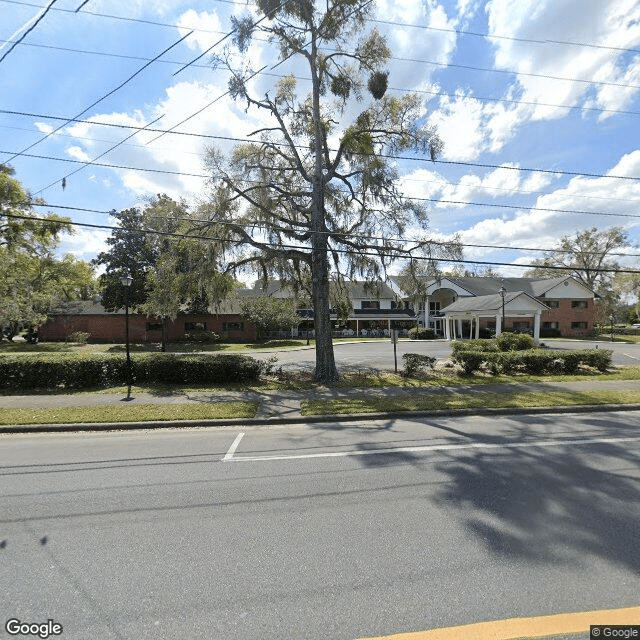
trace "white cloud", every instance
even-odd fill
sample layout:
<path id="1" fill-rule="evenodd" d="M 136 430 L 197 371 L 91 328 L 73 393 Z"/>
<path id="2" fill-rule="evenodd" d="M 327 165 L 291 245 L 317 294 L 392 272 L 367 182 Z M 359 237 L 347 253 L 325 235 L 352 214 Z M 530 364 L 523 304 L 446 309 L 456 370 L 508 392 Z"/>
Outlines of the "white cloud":
<path id="1" fill-rule="evenodd" d="M 193 9 L 190 9 L 178 18 L 179 32 L 181 36 L 186 35 L 189 31 L 197 29 L 186 41 L 188 46 L 193 50 L 206 51 L 220 39 L 223 30 L 219 16 L 215 11 L 209 12 L 206 11 L 198 12 Z"/>
<path id="2" fill-rule="evenodd" d="M 111 232 L 106 230 L 92 229 L 88 229 L 76 226 L 74 234 L 65 236 L 61 242 L 60 251 L 61 254 L 71 254 L 80 259 L 87 260 L 91 260 L 101 252 L 107 250 L 108 246 L 106 242 Z"/>
<path id="3" fill-rule="evenodd" d="M 613 105 L 626 103 L 636 91 L 629 88 L 592 84 L 594 81 L 613 82 L 611 72 L 614 66 L 617 70 L 613 77 L 623 78 L 636 77 L 637 60 L 629 61 L 623 52 L 600 47 L 627 48 L 637 46 L 640 41 L 640 4 L 626 0 L 583 0 L 578 11 L 574 0 L 490 0 L 485 7 L 488 17 L 489 33 L 496 36 L 507 36 L 518 40 L 496 37 L 493 41 L 496 68 L 514 71 L 523 100 L 539 104 L 544 103 L 578 105 L 584 100 L 591 88 L 596 88 L 598 105 L 607 108 L 618 108 Z M 531 115 L 532 119 L 547 119 L 563 117 L 567 110 L 540 106 Z M 558 42 L 595 43 L 599 47 L 585 47 Z M 587 82 L 558 80 L 551 77 L 570 78 Z M 526 42 L 526 38 L 544 41 L 540 43 Z M 525 76 L 525 72 L 545 77 Z"/>

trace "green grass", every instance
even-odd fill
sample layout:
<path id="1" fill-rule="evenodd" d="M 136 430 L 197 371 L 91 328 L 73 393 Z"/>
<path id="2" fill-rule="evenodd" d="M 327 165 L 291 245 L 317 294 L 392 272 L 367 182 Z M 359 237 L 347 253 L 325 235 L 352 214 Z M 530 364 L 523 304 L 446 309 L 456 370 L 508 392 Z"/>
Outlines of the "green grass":
<path id="1" fill-rule="evenodd" d="M 496 393 L 454 394 L 438 394 L 415 397 L 366 397 L 302 402 L 301 410 L 302 416 L 326 416 L 365 413 L 417 411 L 484 408 L 506 408 L 511 407 L 522 408 L 618 404 L 631 404 L 640 403 L 640 391 L 606 391 L 600 390 L 588 392 L 552 392 L 548 393 L 530 392 L 504 394 Z"/>
<path id="2" fill-rule="evenodd" d="M 0 425 L 49 424 L 84 423 L 132 422 L 145 421 L 196 420 L 242 418 L 252 418 L 256 415 L 258 403 L 254 402 L 218 402 L 214 404 L 207 403 L 155 404 L 83 407 L 48 408 L 44 409 L 14 409 L 0 408 Z"/>

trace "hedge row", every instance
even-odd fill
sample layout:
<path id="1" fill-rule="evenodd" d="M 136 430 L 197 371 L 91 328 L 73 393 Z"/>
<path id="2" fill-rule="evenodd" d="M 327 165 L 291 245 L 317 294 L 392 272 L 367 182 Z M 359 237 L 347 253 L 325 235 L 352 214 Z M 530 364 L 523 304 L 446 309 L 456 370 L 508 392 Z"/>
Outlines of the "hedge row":
<path id="1" fill-rule="evenodd" d="M 415 340 L 426 340 L 435 339 L 436 335 L 434 330 L 430 328 L 412 327 L 408 332 L 409 338 Z"/>
<path id="2" fill-rule="evenodd" d="M 489 339 L 475 339 L 452 342 L 452 351 L 454 358 L 463 351 L 488 352 L 504 352 L 530 350 L 534 348 L 535 343 L 532 337 L 527 334 L 521 333 L 510 333 L 505 332 L 495 338 Z"/>
<path id="3" fill-rule="evenodd" d="M 508 374 L 520 371 L 531 374 L 541 374 L 545 373 L 556 374 L 572 374 L 576 372 L 581 364 L 595 368 L 602 372 L 606 372 L 611 365 L 612 351 L 596 349 L 567 351 L 530 349 L 531 350 L 502 352 L 459 350 L 454 356 L 454 360 L 461 364 L 466 375 L 470 375 L 484 366 L 490 370 L 492 374 L 496 375 L 500 373 Z"/>
<path id="4" fill-rule="evenodd" d="M 127 367 L 125 357 L 119 354 L 86 355 L 80 354 L 13 354 L 0 357 L 0 388 L 17 390 L 62 388 L 69 389 L 104 387 L 122 384 L 126 381 Z M 179 356 L 172 354 L 136 354 L 132 359 L 132 375 L 134 383 L 211 384 L 252 381 L 259 377 L 263 366 L 257 359 L 241 354 L 224 354 Z"/>

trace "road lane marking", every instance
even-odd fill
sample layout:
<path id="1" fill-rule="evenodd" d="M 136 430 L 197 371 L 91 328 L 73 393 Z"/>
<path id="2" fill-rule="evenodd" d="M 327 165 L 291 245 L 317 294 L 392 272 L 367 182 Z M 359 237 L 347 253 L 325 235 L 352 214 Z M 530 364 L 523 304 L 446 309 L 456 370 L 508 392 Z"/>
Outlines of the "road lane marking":
<path id="1" fill-rule="evenodd" d="M 590 625 L 634 625 L 640 623 L 640 607 L 635 607 L 534 617 L 524 618 L 516 618 L 478 623 L 453 627 L 367 638 L 360 640 L 511 640 L 527 638 L 536 638 L 589 632 Z"/>
<path id="2" fill-rule="evenodd" d="M 232 460 L 235 452 L 245 434 L 244 432 L 240 432 L 236 437 L 230 447 L 223 459 L 223 461 Z"/>
<path id="3" fill-rule="evenodd" d="M 623 353 L 623 355 L 632 359 L 639 360 L 640 360 L 640 358 L 636 357 L 626 353 Z"/>
<path id="4" fill-rule="evenodd" d="M 473 449 L 529 448 L 536 447 L 549 447 L 600 444 L 610 444 L 640 441 L 640 436 L 617 438 L 595 438 L 575 440 L 555 440 L 509 443 L 480 443 L 433 445 L 387 448 L 380 448 L 317 453 L 258 456 L 232 456 L 243 434 L 240 434 L 223 460 L 235 462 L 270 461 L 322 458 L 329 458 L 400 453 L 411 453 Z"/>

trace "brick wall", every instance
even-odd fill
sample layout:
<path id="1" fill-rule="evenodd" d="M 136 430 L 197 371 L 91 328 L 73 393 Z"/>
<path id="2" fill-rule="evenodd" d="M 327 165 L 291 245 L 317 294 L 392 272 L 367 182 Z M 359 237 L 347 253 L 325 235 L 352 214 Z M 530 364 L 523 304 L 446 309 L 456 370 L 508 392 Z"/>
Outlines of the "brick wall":
<path id="1" fill-rule="evenodd" d="M 544 328 L 546 322 L 557 323 L 557 327 L 561 332 L 563 336 L 579 336 L 590 335 L 594 332 L 595 318 L 595 302 L 593 298 L 586 299 L 575 299 L 575 302 L 587 304 L 585 308 L 571 306 L 574 300 L 568 299 L 557 299 L 558 307 L 547 311 L 543 311 L 541 315 L 541 328 Z M 574 327 L 571 323 L 586 323 L 586 327 Z M 542 299 L 540 301 L 547 304 L 551 301 Z"/>
<path id="2" fill-rule="evenodd" d="M 44 340 L 64 340 L 71 334 L 78 331 L 90 333 L 89 341 L 121 343 L 125 341 L 125 315 L 119 314 L 69 315 L 55 316 L 39 328 L 39 337 Z M 169 340 L 175 340 L 184 337 L 186 323 L 198 323 L 206 325 L 206 329 L 220 335 L 223 340 L 254 340 L 256 334 L 255 327 L 238 315 L 224 314 L 219 315 L 192 315 L 180 316 L 174 321 L 169 322 Z M 129 333 L 131 342 L 161 342 L 160 319 L 137 314 L 129 314 Z M 228 323 L 241 323 L 242 329 L 228 328 Z"/>

